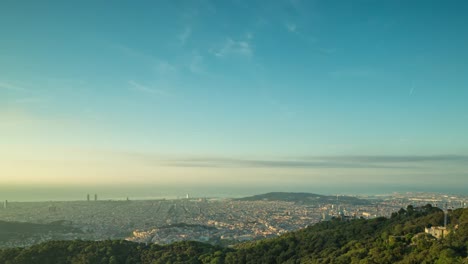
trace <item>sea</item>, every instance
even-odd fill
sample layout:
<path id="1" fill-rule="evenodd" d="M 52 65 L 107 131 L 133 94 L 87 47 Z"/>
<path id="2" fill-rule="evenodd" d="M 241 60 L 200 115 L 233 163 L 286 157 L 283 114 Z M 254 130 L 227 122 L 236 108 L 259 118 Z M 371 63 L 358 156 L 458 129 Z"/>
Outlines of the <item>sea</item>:
<path id="1" fill-rule="evenodd" d="M 193 198 L 237 198 L 266 193 L 271 192 L 305 192 L 326 195 L 342 195 L 361 196 L 382 195 L 398 193 L 407 193 L 409 192 L 418 193 L 422 192 L 457 195 L 468 195 L 468 188 L 465 186 L 436 186 L 426 185 L 422 186 L 418 185 L 411 186 L 394 184 L 359 184 L 353 185 L 347 184 L 346 186 L 321 184 L 307 185 L 308 184 L 296 185 L 259 185 L 255 186 L 229 185 L 160 185 L 156 184 L 138 185 L 125 184 L 119 185 L 33 185 L 16 185 L 0 184 L 0 201 L 8 200 L 13 202 L 50 201 L 74 201 L 87 200 L 88 193 L 92 200 L 96 194 L 99 200 L 141 200 L 164 199 Z"/>

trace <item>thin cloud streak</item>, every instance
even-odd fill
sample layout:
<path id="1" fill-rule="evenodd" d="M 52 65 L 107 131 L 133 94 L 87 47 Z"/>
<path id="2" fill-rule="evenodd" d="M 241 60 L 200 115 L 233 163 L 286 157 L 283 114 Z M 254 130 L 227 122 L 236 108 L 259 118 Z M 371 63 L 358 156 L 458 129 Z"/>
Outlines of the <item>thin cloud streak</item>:
<path id="1" fill-rule="evenodd" d="M 5 82 L 0 82 L 0 88 L 9 90 L 18 91 L 27 91 L 28 89 L 9 83 Z"/>
<path id="2" fill-rule="evenodd" d="M 448 162 L 463 165 L 468 163 L 468 156 L 460 155 L 435 155 L 429 156 L 417 155 L 409 156 L 340 156 L 318 157 L 313 157 L 298 159 L 247 159 L 225 158 L 209 158 L 211 157 L 202 158 L 166 159 L 150 158 L 151 162 L 155 162 L 161 165 L 177 167 L 201 167 L 224 168 L 332 168 L 363 168 L 386 169 L 414 169 L 423 167 L 429 162 Z M 145 159 L 149 158 L 147 155 Z"/>
<path id="3" fill-rule="evenodd" d="M 133 89 L 141 92 L 158 95 L 165 95 L 167 94 L 164 90 L 156 89 L 141 84 L 135 81 L 131 80 L 127 82 L 131 87 Z"/>
<path id="4" fill-rule="evenodd" d="M 329 161 L 292 160 L 260 160 L 238 159 L 188 159 L 184 160 L 173 160 L 164 162 L 163 165 L 179 167 L 202 167 L 225 168 L 373 168 L 392 169 L 411 168 L 407 166 L 398 166 L 371 164 L 349 163 Z"/>
<path id="5" fill-rule="evenodd" d="M 392 156 L 381 156 L 378 155 L 374 156 L 347 156 L 325 157 L 322 158 L 324 159 L 347 162 L 375 163 L 405 163 L 428 162 L 467 162 L 468 165 L 468 156 L 460 155 L 414 155 Z"/>
<path id="6" fill-rule="evenodd" d="M 248 57 L 251 57 L 253 54 L 253 52 L 251 44 L 249 41 L 241 40 L 237 41 L 230 38 L 228 38 L 220 49 L 214 50 L 211 52 L 217 57 L 225 57 L 229 55 L 240 55 Z"/>

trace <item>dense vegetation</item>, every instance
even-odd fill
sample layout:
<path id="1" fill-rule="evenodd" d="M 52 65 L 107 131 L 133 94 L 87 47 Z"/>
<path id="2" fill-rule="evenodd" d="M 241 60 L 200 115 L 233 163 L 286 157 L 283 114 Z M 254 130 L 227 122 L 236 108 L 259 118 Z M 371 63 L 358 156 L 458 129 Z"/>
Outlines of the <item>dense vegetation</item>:
<path id="1" fill-rule="evenodd" d="M 50 242 L 23 249 L 19 248 L 0 251 L 0 263 L 132 263 L 294 263 L 468 263 L 467 255 L 468 241 L 468 209 L 459 209 L 449 213 L 449 227 L 453 230 L 446 238 L 438 240 L 424 233 L 424 227 L 443 224 L 444 215 L 441 210 L 428 205 L 421 208 L 408 207 L 392 215 L 391 219 L 379 218 L 370 220 L 360 219 L 349 221 L 334 220 L 320 223 L 311 227 L 276 238 L 241 244 L 233 249 L 222 248 L 196 242 L 180 242 L 165 246 L 140 244 L 123 241 L 60 241 Z"/>
<path id="2" fill-rule="evenodd" d="M 402 209 L 393 215 L 391 219 L 379 218 L 368 220 L 360 219 L 349 222 L 335 220 L 321 223 L 300 231 L 290 233 L 278 238 L 241 245 L 237 251 L 228 255 L 229 260 L 235 259 L 239 262 L 258 263 L 392 263 L 456 263 L 466 261 L 468 241 L 468 210 L 457 210 L 450 213 L 451 227 L 459 226 L 457 230 L 442 240 L 437 240 L 431 236 L 423 234 L 424 227 L 443 224 L 444 213 L 440 210 L 429 205 L 422 208 L 414 208 L 410 205 L 406 210 Z"/>
<path id="3" fill-rule="evenodd" d="M 370 202 L 364 199 L 360 199 L 356 197 L 348 196 L 332 196 L 309 193 L 282 192 L 281 192 L 271 192 L 269 193 L 240 198 L 237 200 L 246 201 L 259 201 L 263 200 L 268 201 L 281 201 L 292 202 L 300 204 L 306 204 L 329 203 L 352 204 L 356 205 L 363 204 L 369 204 Z"/>

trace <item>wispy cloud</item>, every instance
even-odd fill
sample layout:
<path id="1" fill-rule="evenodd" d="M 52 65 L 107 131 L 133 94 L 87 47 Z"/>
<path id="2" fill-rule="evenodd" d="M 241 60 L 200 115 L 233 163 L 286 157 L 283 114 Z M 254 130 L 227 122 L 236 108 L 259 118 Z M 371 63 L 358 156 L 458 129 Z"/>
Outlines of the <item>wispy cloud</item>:
<path id="1" fill-rule="evenodd" d="M 329 76 L 336 78 L 358 78 L 371 77 L 376 76 L 381 74 L 381 73 L 375 70 L 371 69 L 342 69 L 344 70 L 340 70 L 329 72 Z"/>
<path id="2" fill-rule="evenodd" d="M 310 45 L 318 43 L 318 39 L 314 36 L 300 30 L 301 28 L 306 31 L 306 30 L 296 23 L 292 22 L 284 22 L 283 25 L 286 31 L 292 34 Z M 322 50 L 326 50 L 318 48 L 319 52 L 324 53 Z M 316 45 L 310 48 L 317 49 Z"/>
<path id="3" fill-rule="evenodd" d="M 4 129 L 23 127 L 24 131 L 27 133 L 34 133 L 34 130 L 37 129 L 41 130 L 45 128 L 50 129 L 52 131 L 56 129 L 69 128 L 74 125 L 77 125 L 76 119 L 71 119 L 57 116 L 51 117 L 44 116 L 34 111 L 21 107 L 14 107 L 9 109 L 0 109 L 0 132 Z M 81 122 L 79 125 L 82 126 Z M 51 129 L 52 127 L 55 129 Z"/>
<path id="4" fill-rule="evenodd" d="M 414 92 L 415 88 L 413 84 L 409 92 L 409 96 L 412 96 Z"/>
<path id="5" fill-rule="evenodd" d="M 126 56 L 136 59 L 142 62 L 145 66 L 153 70 L 158 75 L 167 77 L 169 75 L 174 75 L 177 71 L 177 67 L 173 64 L 163 59 L 154 56 L 126 46 L 118 44 L 112 46 Z"/>
<path id="6" fill-rule="evenodd" d="M 156 65 L 155 67 L 156 73 L 157 73 L 162 76 L 167 76 L 175 74 L 177 71 L 177 67 L 170 63 L 166 61 L 159 60 Z"/>
<path id="7" fill-rule="evenodd" d="M 254 24 L 256 28 L 262 28 L 270 24 L 269 20 L 267 20 L 267 19 L 263 17 L 260 17 L 256 19 L 255 24 Z"/>
<path id="8" fill-rule="evenodd" d="M 5 82 L 0 82 L 0 89 L 4 89 L 16 91 L 26 91 L 29 90 L 21 86 L 16 85 L 11 83 Z"/>
<path id="9" fill-rule="evenodd" d="M 203 65 L 203 56 L 197 53 L 194 53 L 188 66 L 189 70 L 193 73 L 199 74 L 206 73 L 205 69 Z"/>
<path id="10" fill-rule="evenodd" d="M 141 92 L 158 95 L 164 95 L 168 94 L 163 90 L 159 89 L 157 89 L 144 85 L 132 80 L 128 81 L 128 83 L 131 87 L 133 89 Z"/>
<path id="11" fill-rule="evenodd" d="M 181 44 L 182 45 L 184 45 L 190 37 L 192 33 L 192 31 L 190 27 L 186 27 L 177 37 Z"/>
<path id="12" fill-rule="evenodd" d="M 300 1 L 302 0 L 289 0 L 289 3 L 292 5 L 294 9 L 299 10 L 301 9 L 302 2 Z"/>
<path id="13" fill-rule="evenodd" d="M 336 49 L 332 48 L 319 48 L 318 51 L 323 54 L 328 55 L 330 55 L 336 53 Z"/>
<path id="14" fill-rule="evenodd" d="M 117 50 L 126 56 L 133 58 L 134 58 L 150 63 L 157 61 L 158 60 L 154 57 L 148 54 L 146 54 L 135 49 L 121 44 L 114 44 L 110 46 Z"/>
<path id="15" fill-rule="evenodd" d="M 42 103 L 47 102 L 48 100 L 44 98 L 36 97 L 27 97 L 25 98 L 20 98 L 15 100 L 16 103 L 21 104 L 25 104 Z"/>
<path id="16" fill-rule="evenodd" d="M 253 55 L 253 51 L 250 39 L 242 40 L 237 41 L 230 38 L 227 38 L 223 44 L 221 48 L 213 50 L 212 51 L 213 54 L 218 57 L 224 57 L 230 55 L 239 55 L 243 56 L 250 57 Z"/>
<path id="17" fill-rule="evenodd" d="M 297 33 L 297 25 L 293 23 L 288 22 L 288 23 L 285 24 L 286 29 L 290 32 L 295 33 Z"/>

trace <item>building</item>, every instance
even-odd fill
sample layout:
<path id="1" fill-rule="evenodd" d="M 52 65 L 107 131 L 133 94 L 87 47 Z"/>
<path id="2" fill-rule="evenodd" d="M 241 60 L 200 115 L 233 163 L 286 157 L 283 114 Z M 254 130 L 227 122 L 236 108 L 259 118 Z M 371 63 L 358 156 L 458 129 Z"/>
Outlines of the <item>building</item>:
<path id="1" fill-rule="evenodd" d="M 4 209 L 6 209 L 8 208 L 8 200 L 5 200 L 4 203 L 4 207 L 3 205 Z"/>
<path id="2" fill-rule="evenodd" d="M 50 212 L 48 213 L 53 213 L 57 212 L 57 207 L 55 206 L 51 206 L 53 205 L 49 206 L 48 211 Z"/>
<path id="3" fill-rule="evenodd" d="M 91 195 L 87 194 L 87 199 L 88 203 L 90 200 L 90 196 Z"/>
<path id="4" fill-rule="evenodd" d="M 450 233 L 450 229 L 449 231 L 446 227 L 438 226 L 433 226 L 435 227 L 425 228 L 425 233 L 429 234 L 437 238 L 438 239 L 443 238 L 448 234 Z"/>
<path id="5" fill-rule="evenodd" d="M 98 197 L 96 193 L 94 196 L 94 201 L 97 201 L 98 199 Z"/>
<path id="6" fill-rule="evenodd" d="M 372 214 L 368 212 L 362 212 L 362 216 L 368 219 L 371 218 Z"/>

